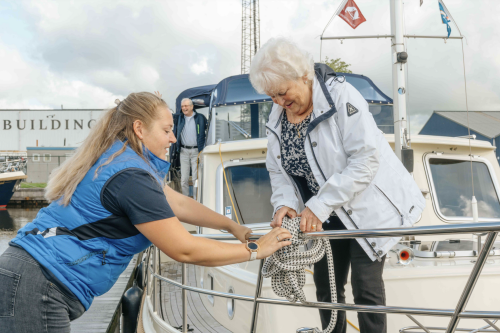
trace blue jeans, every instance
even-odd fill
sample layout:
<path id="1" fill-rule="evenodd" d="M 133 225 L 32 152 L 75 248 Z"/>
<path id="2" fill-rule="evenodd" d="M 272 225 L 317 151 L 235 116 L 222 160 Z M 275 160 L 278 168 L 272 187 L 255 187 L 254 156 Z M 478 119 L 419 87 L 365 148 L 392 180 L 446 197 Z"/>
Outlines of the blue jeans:
<path id="1" fill-rule="evenodd" d="M 10 246 L 0 257 L 0 331 L 12 333 L 65 333 L 70 332 L 70 321 L 74 320 L 81 316 L 86 310 L 79 300 L 64 293 L 54 284 L 45 277 L 37 261 L 21 248 Z"/>

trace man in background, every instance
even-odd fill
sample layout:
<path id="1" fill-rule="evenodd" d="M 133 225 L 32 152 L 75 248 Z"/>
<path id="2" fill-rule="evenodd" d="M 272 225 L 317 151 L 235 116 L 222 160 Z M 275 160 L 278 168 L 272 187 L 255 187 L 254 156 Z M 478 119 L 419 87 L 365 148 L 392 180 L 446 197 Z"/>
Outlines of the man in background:
<path id="1" fill-rule="evenodd" d="M 187 196 L 189 195 L 189 178 L 191 170 L 193 185 L 197 178 L 197 161 L 198 153 L 202 151 L 205 145 L 206 138 L 205 133 L 207 124 L 207 120 L 205 116 L 194 111 L 194 108 L 192 100 L 188 98 L 184 98 L 181 102 L 181 107 L 182 113 L 179 117 L 176 125 L 174 128 L 174 133 L 177 139 L 175 146 L 176 152 L 180 153 L 181 177 L 181 181 L 182 193 Z M 194 199 L 196 199 L 196 193 L 193 192 Z"/>

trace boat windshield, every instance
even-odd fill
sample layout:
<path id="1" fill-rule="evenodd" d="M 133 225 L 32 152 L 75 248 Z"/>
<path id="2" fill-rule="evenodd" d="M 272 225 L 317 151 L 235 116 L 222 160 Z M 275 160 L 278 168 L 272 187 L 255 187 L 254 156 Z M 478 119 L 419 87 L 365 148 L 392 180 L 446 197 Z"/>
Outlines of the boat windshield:
<path id="1" fill-rule="evenodd" d="M 272 102 L 262 102 L 264 103 L 244 104 L 228 106 L 213 108 L 212 114 L 215 114 L 215 136 L 210 127 L 207 143 L 212 144 L 220 140 L 224 142 L 266 137 L 265 125 L 268 119 L 272 106 Z"/>
<path id="2" fill-rule="evenodd" d="M 261 103 L 225 106 L 213 108 L 213 114 L 215 114 L 215 124 L 216 130 L 214 134 L 211 127 L 207 136 L 207 145 L 213 144 L 220 140 L 224 142 L 249 139 L 254 138 L 266 138 L 266 133 L 265 126 L 272 108 L 273 102 L 264 102 Z M 394 134 L 393 109 L 393 105 L 373 104 L 369 104 L 369 108 L 379 129 L 386 134 Z"/>
<path id="3" fill-rule="evenodd" d="M 393 109 L 393 105 L 381 104 L 373 104 L 369 103 L 369 110 L 372 114 L 376 123 L 378 128 L 385 134 L 394 134 L 394 124 Z"/>
<path id="4" fill-rule="evenodd" d="M 472 168 L 470 161 L 439 158 L 429 158 L 429 163 L 432 181 L 434 186 L 437 207 L 442 216 L 451 218 L 460 217 L 472 217 L 471 201 L 472 195 L 472 184 L 471 169 L 472 169 L 474 188 L 474 194 L 477 200 L 478 210 L 480 218 L 500 218 L 500 202 L 491 176 L 488 167 L 485 163 L 476 161 L 472 162 Z"/>
<path id="5" fill-rule="evenodd" d="M 241 224 L 248 224 L 270 222 L 272 218 L 273 208 L 270 202 L 272 191 L 270 181 L 269 174 L 264 163 L 259 163 L 230 166 L 225 168 L 227 180 L 233 201 L 239 220 Z M 224 214 L 236 222 L 237 220 L 232 207 L 231 199 L 228 194 L 227 187 L 223 183 L 223 200 Z"/>
<path id="6" fill-rule="evenodd" d="M 382 96 L 379 92 L 376 91 L 374 86 L 364 77 L 346 76 L 346 80 L 359 91 L 364 98 L 368 101 L 376 101 L 389 102 L 389 100 L 386 96 Z"/>

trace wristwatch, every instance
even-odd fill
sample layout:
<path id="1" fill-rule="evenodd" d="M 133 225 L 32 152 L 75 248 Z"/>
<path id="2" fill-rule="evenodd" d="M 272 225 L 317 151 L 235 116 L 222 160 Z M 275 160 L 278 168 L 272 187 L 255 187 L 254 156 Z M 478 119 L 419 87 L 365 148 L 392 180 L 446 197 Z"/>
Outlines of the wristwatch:
<path id="1" fill-rule="evenodd" d="M 249 261 L 252 261 L 257 259 L 257 254 L 259 249 L 259 245 L 257 243 L 253 242 L 248 242 L 247 240 L 246 247 L 250 252 L 251 254 Z"/>

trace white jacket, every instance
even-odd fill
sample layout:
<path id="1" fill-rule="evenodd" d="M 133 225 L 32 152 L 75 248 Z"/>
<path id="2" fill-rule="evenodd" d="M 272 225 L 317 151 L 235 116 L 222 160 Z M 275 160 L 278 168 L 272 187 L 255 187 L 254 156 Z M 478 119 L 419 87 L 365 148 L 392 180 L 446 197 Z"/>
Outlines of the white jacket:
<path id="1" fill-rule="evenodd" d="M 395 154 L 381 132 L 377 127 L 366 101 L 358 91 L 349 83 L 330 79 L 326 83 L 320 82 L 315 76 L 313 86 L 313 113 L 305 141 L 305 152 L 313 174 L 320 187 L 319 193 L 304 204 L 294 181 L 281 166 L 281 118 L 285 109 L 274 103 L 267 125 L 268 148 L 266 162 L 270 177 L 273 193 L 270 201 L 275 210 L 282 206 L 287 206 L 300 213 L 307 206 L 322 221 L 326 221 L 334 210 L 348 230 L 360 229 L 410 227 L 417 221 L 425 206 L 425 200 L 414 180 Z M 399 237 L 392 238 L 378 238 L 358 239 L 358 242 L 372 260 L 379 259 L 384 255 L 399 241 Z"/>

